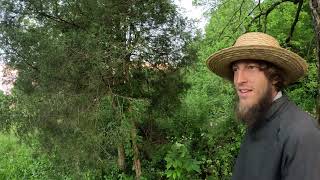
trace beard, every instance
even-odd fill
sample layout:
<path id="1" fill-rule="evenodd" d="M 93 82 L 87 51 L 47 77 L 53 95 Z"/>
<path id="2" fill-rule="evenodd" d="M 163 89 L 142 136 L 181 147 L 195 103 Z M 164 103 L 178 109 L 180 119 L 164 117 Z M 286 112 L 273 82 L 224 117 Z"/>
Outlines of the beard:
<path id="1" fill-rule="evenodd" d="M 236 115 L 237 119 L 246 124 L 248 128 L 253 129 L 255 129 L 261 126 L 267 112 L 271 106 L 273 100 L 272 99 L 272 86 L 269 84 L 266 89 L 264 93 L 260 96 L 256 103 L 251 105 L 242 104 L 239 99 L 239 97 L 237 98 L 236 105 Z"/>

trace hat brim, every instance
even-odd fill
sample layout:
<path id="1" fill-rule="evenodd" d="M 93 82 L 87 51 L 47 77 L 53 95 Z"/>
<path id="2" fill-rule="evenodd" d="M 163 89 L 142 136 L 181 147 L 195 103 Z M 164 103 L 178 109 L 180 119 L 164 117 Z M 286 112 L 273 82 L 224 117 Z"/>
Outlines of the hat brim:
<path id="1" fill-rule="evenodd" d="M 287 85 L 295 82 L 306 74 L 307 70 L 307 64 L 304 59 L 297 54 L 283 48 L 279 48 L 275 47 L 259 45 L 252 45 L 248 46 L 242 46 L 226 48 L 219 51 L 211 55 L 207 60 L 207 65 L 210 70 L 219 76 L 229 80 L 233 82 L 233 74 L 231 64 L 236 61 L 243 60 L 259 60 L 269 62 L 273 64 L 282 70 L 285 77 L 285 85 Z"/>

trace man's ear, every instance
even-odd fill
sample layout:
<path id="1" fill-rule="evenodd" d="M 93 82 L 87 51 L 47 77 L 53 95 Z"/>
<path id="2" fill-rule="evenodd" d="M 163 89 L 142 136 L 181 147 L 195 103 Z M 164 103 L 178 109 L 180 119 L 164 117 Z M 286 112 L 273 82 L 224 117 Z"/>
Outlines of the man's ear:
<path id="1" fill-rule="evenodd" d="M 278 78 L 273 78 L 271 81 L 272 86 L 273 85 L 275 85 L 279 82 Z"/>

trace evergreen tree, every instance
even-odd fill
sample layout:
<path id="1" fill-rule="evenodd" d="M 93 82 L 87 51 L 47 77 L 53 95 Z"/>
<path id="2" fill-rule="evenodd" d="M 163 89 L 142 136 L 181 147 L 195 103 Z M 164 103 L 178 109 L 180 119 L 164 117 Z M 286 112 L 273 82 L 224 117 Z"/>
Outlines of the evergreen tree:
<path id="1" fill-rule="evenodd" d="M 126 170 L 125 161 L 125 146 L 130 140 L 132 144 L 133 164 L 137 178 L 141 177 L 141 161 L 139 155 L 138 127 L 152 110 L 156 108 L 165 113 L 170 114 L 171 108 L 179 104 L 178 94 L 183 91 L 185 86 L 181 81 L 179 69 L 192 61 L 193 55 L 187 45 L 192 39 L 188 22 L 178 13 L 174 4 L 168 0 L 162 1 L 150 0 L 126 1 L 118 0 L 38 1 L 20 1 L 2 0 L 0 4 L 2 8 L 1 13 L 1 48 L 5 53 L 4 58 L 7 64 L 18 71 L 18 77 L 15 85 L 16 109 L 23 112 L 19 119 L 15 119 L 22 135 L 28 132 L 38 131 L 47 152 L 59 153 L 60 161 L 67 162 L 69 171 L 78 176 L 83 168 L 105 169 L 116 154 L 114 146 L 118 146 L 118 166 L 124 171 L 130 171 L 131 164 Z"/>

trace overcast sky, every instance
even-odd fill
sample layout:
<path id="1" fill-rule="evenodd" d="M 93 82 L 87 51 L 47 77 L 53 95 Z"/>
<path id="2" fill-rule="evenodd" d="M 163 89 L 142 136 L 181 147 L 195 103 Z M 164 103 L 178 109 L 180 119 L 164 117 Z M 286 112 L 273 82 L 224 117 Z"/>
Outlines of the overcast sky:
<path id="1" fill-rule="evenodd" d="M 192 0 L 174 0 L 175 3 L 180 7 L 181 7 L 181 13 L 185 15 L 189 18 L 194 19 L 198 21 L 197 26 L 201 29 L 203 30 L 206 23 L 206 21 L 203 15 L 204 9 L 203 7 L 193 6 L 192 4 Z"/>
<path id="2" fill-rule="evenodd" d="M 179 6 L 185 9 L 187 11 L 185 12 L 188 17 L 193 18 L 199 18 L 197 19 L 201 18 L 202 14 L 201 9 L 200 7 L 196 7 L 192 5 L 192 0 L 175 0 L 175 3 Z"/>

